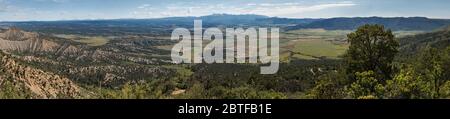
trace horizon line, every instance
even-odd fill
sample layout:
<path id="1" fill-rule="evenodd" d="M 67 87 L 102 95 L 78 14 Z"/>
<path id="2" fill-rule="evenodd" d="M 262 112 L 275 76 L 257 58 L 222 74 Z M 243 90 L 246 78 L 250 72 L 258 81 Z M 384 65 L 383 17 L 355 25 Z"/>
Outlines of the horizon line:
<path id="1" fill-rule="evenodd" d="M 196 18 L 208 16 L 221 15 L 232 15 L 239 16 L 248 15 L 265 16 L 268 18 L 277 18 L 296 19 L 324 19 L 343 18 L 370 18 L 374 17 L 385 18 L 422 18 L 433 19 L 450 20 L 450 18 L 439 18 L 435 17 L 415 16 L 352 16 L 332 17 L 327 17 L 329 18 L 321 17 L 323 18 L 316 17 L 318 18 L 310 17 L 299 18 L 291 17 L 269 16 L 264 15 L 252 14 L 229 14 L 224 13 L 220 14 L 213 14 L 201 16 L 171 16 L 167 17 L 149 18 L 99 18 L 93 19 L 95 18 L 89 19 L 69 19 L 49 20 L 23 20 L 5 21 L 1 21 L 0 19 L 0 23 L 17 22 L 49 22 L 68 21 L 93 21 L 112 20 L 153 20 L 157 19 L 176 18 L 187 18 L 191 17 Z"/>

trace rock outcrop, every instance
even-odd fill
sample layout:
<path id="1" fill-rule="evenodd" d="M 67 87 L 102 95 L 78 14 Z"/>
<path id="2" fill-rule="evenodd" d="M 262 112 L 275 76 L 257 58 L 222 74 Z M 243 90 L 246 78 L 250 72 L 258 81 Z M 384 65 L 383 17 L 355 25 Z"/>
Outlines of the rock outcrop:
<path id="1" fill-rule="evenodd" d="M 60 76 L 52 73 L 46 72 L 42 70 L 26 66 L 20 63 L 15 61 L 11 56 L 0 51 L 0 73 L 1 71 L 0 80 L 0 84 L 5 80 L 9 80 L 10 82 L 14 82 L 15 86 L 28 91 L 26 92 L 31 92 L 32 96 L 30 98 L 46 99 L 65 98 L 83 98 L 82 89 L 69 79 Z"/>
<path id="2" fill-rule="evenodd" d="M 32 32 L 26 32 L 14 27 L 12 27 L 0 33 L 0 50 L 7 51 L 29 52 L 34 53 L 39 52 L 43 52 L 57 54 L 68 54 L 75 53 L 79 51 L 76 47 L 68 45 L 62 45 L 51 41 L 41 37 L 40 36 L 39 34 Z"/>

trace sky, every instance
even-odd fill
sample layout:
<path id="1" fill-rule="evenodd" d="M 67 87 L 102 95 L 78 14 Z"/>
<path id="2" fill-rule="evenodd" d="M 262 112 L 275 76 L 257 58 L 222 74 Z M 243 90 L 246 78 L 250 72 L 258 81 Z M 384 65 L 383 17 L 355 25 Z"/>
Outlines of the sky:
<path id="1" fill-rule="evenodd" d="M 138 18 L 157 18 L 183 16 L 201 16 L 215 14 L 255 14 L 273 17 L 300 18 L 320 18 L 343 17 L 368 17 L 372 16 L 391 17 L 415 17 L 417 16 L 435 18 L 450 18 L 450 0 L 0 0 L 0 21 L 42 21 L 65 20 L 105 19 Z"/>

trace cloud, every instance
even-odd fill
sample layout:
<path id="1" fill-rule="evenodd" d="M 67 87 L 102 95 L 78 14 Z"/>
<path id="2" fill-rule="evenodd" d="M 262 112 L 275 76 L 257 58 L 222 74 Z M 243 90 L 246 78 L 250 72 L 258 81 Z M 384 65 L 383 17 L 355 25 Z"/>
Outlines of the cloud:
<path id="1" fill-rule="evenodd" d="M 131 15 L 135 18 L 150 18 L 154 16 L 154 12 L 158 9 L 153 8 L 150 4 L 143 4 L 137 7 L 136 8 L 135 10 L 130 12 Z"/>
<path id="2" fill-rule="evenodd" d="M 108 12 L 91 11 L 96 14 L 87 15 L 87 13 L 78 12 L 70 10 L 63 12 L 60 10 L 45 10 L 33 7 L 16 6 L 12 4 L 8 4 L 8 0 L 0 0 L 0 12 L 3 18 L 0 18 L 0 20 L 26 20 L 35 19 L 42 20 L 65 19 L 105 18 L 156 18 L 180 16 L 201 16 L 224 13 L 229 14 L 255 14 L 282 17 L 299 17 L 306 14 L 313 14 L 320 11 L 329 9 L 355 6 L 356 4 L 350 1 L 342 2 L 315 3 L 299 2 L 273 3 L 248 3 L 240 4 L 232 2 L 225 2 L 217 4 L 213 4 L 206 2 L 183 2 L 165 3 L 161 5 L 155 5 L 151 2 L 143 4 L 139 4 L 123 10 L 128 12 L 124 14 L 116 15 L 109 14 Z M 32 0 L 35 1 L 62 4 L 73 4 L 64 2 L 73 2 L 76 0 Z"/>
<path id="3" fill-rule="evenodd" d="M 0 13 L 3 12 L 7 12 L 9 8 L 9 5 L 6 4 L 4 0 L 0 0 Z"/>
<path id="4" fill-rule="evenodd" d="M 144 4 L 142 5 L 137 7 L 140 9 L 144 9 L 150 7 L 150 4 Z"/>
<path id="5" fill-rule="evenodd" d="M 34 1 L 43 2 L 48 2 L 61 3 L 69 2 L 69 0 L 36 0 Z"/>
<path id="6" fill-rule="evenodd" d="M 315 12 L 328 9 L 334 8 L 345 7 L 349 7 L 358 5 L 350 1 L 345 1 L 347 2 L 331 3 L 327 3 L 311 5 L 304 5 L 300 3 L 281 3 L 273 4 L 269 3 L 255 4 L 249 4 L 256 7 L 248 9 L 247 10 L 249 11 L 242 11 L 247 13 L 256 14 L 262 14 L 270 16 L 285 16 L 283 17 L 297 16 L 300 14 L 308 12 Z"/>
<path id="7" fill-rule="evenodd" d="M 317 12 L 323 10 L 335 8 L 348 7 L 358 5 L 350 1 L 346 1 L 342 2 L 331 3 L 311 4 L 307 5 L 300 2 L 278 3 L 249 3 L 244 5 L 222 4 L 215 4 L 189 3 L 184 3 L 174 4 L 168 5 L 164 7 L 158 7 L 158 9 L 152 9 L 149 4 L 144 4 L 137 7 L 138 9 L 130 13 L 135 16 L 141 18 L 157 18 L 161 17 L 182 16 L 201 16 L 213 14 L 217 13 L 238 14 L 255 14 L 271 16 L 288 17 L 299 17 L 302 13 Z"/>
<path id="8" fill-rule="evenodd" d="M 0 0 L 0 13 L 14 13 L 20 10 L 18 7 L 12 5 L 6 0 Z"/>

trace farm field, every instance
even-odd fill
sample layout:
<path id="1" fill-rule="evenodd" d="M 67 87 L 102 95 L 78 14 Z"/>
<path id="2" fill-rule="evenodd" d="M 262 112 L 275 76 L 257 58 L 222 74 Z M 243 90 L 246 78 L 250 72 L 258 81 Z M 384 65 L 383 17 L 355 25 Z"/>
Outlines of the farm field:
<path id="1" fill-rule="evenodd" d="M 281 61 L 288 61 L 293 58 L 298 59 L 305 59 L 310 60 L 326 58 L 329 59 L 339 59 L 341 55 L 343 55 L 348 48 L 349 44 L 347 42 L 346 35 L 352 31 L 350 30 L 335 30 L 313 29 L 302 29 L 298 30 L 289 31 L 281 33 L 280 44 L 280 53 Z M 424 31 L 395 31 L 393 34 L 398 38 L 413 35 L 424 33 Z"/>
<path id="2" fill-rule="evenodd" d="M 54 36 L 62 38 L 69 39 L 73 41 L 85 44 L 89 46 L 101 46 L 107 44 L 109 42 L 108 38 L 100 36 L 86 36 L 72 35 L 60 34 L 56 34 L 58 35 L 54 35 Z"/>

